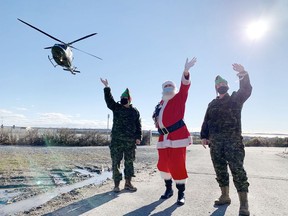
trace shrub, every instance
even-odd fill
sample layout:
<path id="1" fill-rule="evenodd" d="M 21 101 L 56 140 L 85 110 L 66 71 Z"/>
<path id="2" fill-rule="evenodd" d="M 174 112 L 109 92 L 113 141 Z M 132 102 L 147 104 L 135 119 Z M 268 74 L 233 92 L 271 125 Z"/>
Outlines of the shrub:
<path id="1" fill-rule="evenodd" d="M 263 147 L 288 147 L 288 140 L 287 136 L 286 138 L 272 137 L 274 138 L 260 137 L 254 137 L 250 138 L 246 138 L 244 142 L 246 146 Z"/>
<path id="2" fill-rule="evenodd" d="M 0 134 L 0 144 L 5 145 L 10 144 L 9 135 L 8 131 L 2 128 L 1 127 Z"/>
<path id="3" fill-rule="evenodd" d="M 101 134 L 96 131 L 88 131 L 79 137 L 79 144 L 82 146 L 104 146 L 109 145 L 110 142 L 109 141 L 106 137 L 108 135 Z"/>

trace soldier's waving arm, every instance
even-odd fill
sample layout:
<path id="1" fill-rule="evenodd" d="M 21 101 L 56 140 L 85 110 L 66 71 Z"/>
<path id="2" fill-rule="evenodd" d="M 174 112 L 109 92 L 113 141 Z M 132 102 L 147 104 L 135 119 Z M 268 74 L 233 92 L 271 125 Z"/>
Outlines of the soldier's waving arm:
<path id="1" fill-rule="evenodd" d="M 247 71 L 245 71 L 244 67 L 240 64 L 235 63 L 231 65 L 233 66 L 233 68 L 237 73 L 238 71 L 237 75 L 239 78 L 240 83 L 240 87 L 238 91 L 236 93 L 236 97 L 239 102 L 243 104 L 250 96 L 252 92 L 252 87 L 250 83 L 249 75 Z"/>
<path id="2" fill-rule="evenodd" d="M 100 79 L 101 81 L 105 87 L 104 90 L 104 95 L 107 106 L 110 110 L 114 111 L 117 105 L 117 104 L 114 99 L 111 93 L 111 88 L 109 86 L 108 81 L 106 78 L 105 80 L 101 78 Z"/>

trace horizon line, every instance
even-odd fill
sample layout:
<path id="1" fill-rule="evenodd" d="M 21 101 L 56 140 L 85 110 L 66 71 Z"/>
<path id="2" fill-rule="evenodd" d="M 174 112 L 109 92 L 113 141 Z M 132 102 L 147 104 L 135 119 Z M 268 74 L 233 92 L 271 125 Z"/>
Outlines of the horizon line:
<path id="1" fill-rule="evenodd" d="M 35 129 L 69 129 L 88 130 L 109 130 L 110 132 L 111 128 L 95 128 L 89 127 L 91 128 L 72 127 L 68 127 L 44 126 L 17 126 L 13 127 L 13 125 L 11 126 L 1 126 L 1 128 L 21 129 L 30 129 L 28 128 Z M 273 136 L 271 135 L 278 136 L 276 135 L 284 136 L 288 136 L 288 133 L 282 132 L 242 132 L 242 135 L 244 135 L 248 136 L 249 134 L 252 135 L 268 135 Z M 159 131 L 155 130 L 148 129 L 144 129 L 141 131 L 151 131 L 152 133 L 156 133 Z M 200 131 L 196 131 L 192 132 L 190 131 L 191 134 L 200 134 Z"/>

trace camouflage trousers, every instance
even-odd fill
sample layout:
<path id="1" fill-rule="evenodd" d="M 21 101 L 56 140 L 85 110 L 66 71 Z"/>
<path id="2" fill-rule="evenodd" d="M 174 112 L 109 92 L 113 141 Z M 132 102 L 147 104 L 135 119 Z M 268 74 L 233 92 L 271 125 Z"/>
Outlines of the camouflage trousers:
<path id="1" fill-rule="evenodd" d="M 110 153 L 112 161 L 113 180 L 117 181 L 121 181 L 122 179 L 122 173 L 120 169 L 120 165 L 124 155 L 124 172 L 125 178 L 129 178 L 134 176 L 134 167 L 133 163 L 135 160 L 135 156 L 136 150 L 135 152 L 136 147 L 135 140 L 126 140 L 116 139 L 112 138 L 110 146 Z"/>
<path id="2" fill-rule="evenodd" d="M 243 165 L 245 154 L 244 146 L 241 139 L 233 139 L 229 139 L 215 140 L 211 140 L 210 147 L 210 151 L 211 157 L 216 175 L 216 179 L 220 187 L 229 186 L 229 176 L 227 166 L 228 165 L 232 174 L 234 184 L 238 192 L 248 192 L 249 185 L 247 175 Z"/>

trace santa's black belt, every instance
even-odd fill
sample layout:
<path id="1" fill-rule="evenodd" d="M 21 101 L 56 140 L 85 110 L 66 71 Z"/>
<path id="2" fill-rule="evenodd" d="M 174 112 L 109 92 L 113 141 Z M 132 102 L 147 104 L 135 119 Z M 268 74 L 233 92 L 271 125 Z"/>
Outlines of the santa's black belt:
<path id="1" fill-rule="evenodd" d="M 174 124 L 170 126 L 165 128 L 166 127 L 162 128 L 158 128 L 158 130 L 159 134 L 164 135 L 171 133 L 183 127 L 184 125 L 185 127 L 185 123 L 182 119 L 180 120 Z"/>

